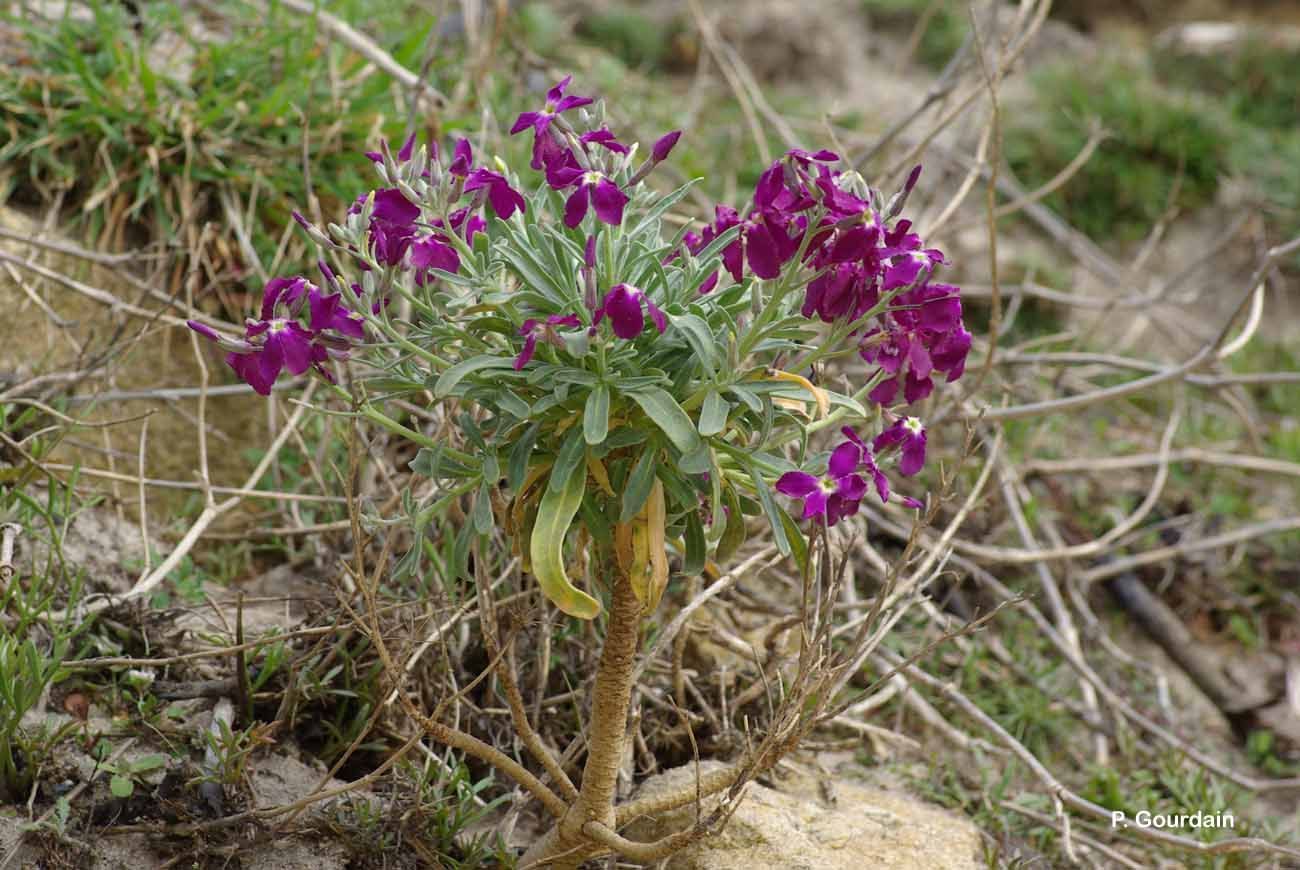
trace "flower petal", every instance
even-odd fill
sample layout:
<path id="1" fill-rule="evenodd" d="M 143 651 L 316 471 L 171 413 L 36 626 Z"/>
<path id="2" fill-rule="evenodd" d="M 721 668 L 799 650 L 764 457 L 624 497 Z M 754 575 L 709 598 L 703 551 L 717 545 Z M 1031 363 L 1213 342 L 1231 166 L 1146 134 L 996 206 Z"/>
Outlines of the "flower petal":
<path id="1" fill-rule="evenodd" d="M 612 226 L 618 226 L 622 220 L 624 207 L 630 198 L 613 182 L 603 177 L 596 185 L 592 194 L 592 199 L 597 216 L 602 222 Z"/>
<path id="2" fill-rule="evenodd" d="M 775 484 L 775 489 L 780 493 L 789 497 L 802 498 L 819 488 L 819 479 L 813 475 L 802 471 L 785 472 Z"/>
<path id="3" fill-rule="evenodd" d="M 862 449 L 850 441 L 842 443 L 833 450 L 828 465 L 828 474 L 833 478 L 843 478 L 853 473 L 861 462 Z"/>
<path id="4" fill-rule="evenodd" d="M 602 305 L 602 311 L 610 318 L 614 332 L 620 338 L 627 340 L 633 339 L 640 335 L 644 326 L 644 315 L 641 305 L 642 295 L 639 291 L 624 284 L 618 284 L 607 293 Z"/>
<path id="5" fill-rule="evenodd" d="M 581 223 L 588 210 L 590 195 L 590 188 L 585 185 L 580 185 L 568 198 L 565 205 L 564 224 L 570 229 L 575 228 Z"/>
<path id="6" fill-rule="evenodd" d="M 666 330 L 667 322 L 664 313 L 646 296 L 644 300 L 649 314 L 658 332 L 662 335 Z"/>

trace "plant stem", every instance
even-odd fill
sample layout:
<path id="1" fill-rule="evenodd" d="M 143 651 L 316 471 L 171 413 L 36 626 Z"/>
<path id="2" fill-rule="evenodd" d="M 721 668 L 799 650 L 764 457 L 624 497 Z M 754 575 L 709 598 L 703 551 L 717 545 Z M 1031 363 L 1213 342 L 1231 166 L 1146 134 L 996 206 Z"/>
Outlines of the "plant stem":
<path id="1" fill-rule="evenodd" d="M 578 798 L 555 827 L 524 856 L 521 866 L 549 866 L 558 870 L 577 867 L 581 862 L 605 849 L 583 832 L 583 825 L 594 821 L 612 829 L 615 825 L 615 786 L 624 751 L 642 609 L 629 580 L 616 566 L 612 557 L 602 561 L 615 577 L 605 640 L 593 687 L 591 719 L 587 734 L 588 752 Z"/>

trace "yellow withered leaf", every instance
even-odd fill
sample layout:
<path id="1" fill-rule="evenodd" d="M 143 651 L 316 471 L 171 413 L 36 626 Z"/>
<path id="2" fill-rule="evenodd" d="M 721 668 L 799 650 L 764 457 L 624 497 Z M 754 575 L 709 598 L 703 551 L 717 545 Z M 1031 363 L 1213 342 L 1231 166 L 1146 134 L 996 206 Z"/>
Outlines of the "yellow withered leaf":
<path id="1" fill-rule="evenodd" d="M 794 373 L 777 370 L 769 370 L 769 379 L 790 382 L 798 385 L 810 393 L 817 406 L 819 418 L 824 418 L 829 414 L 830 402 L 827 392 L 811 383 L 808 379 Z M 773 400 L 779 404 L 784 404 L 780 398 Z"/>
<path id="2" fill-rule="evenodd" d="M 600 612 L 601 606 L 598 600 L 574 586 L 568 579 L 563 558 L 564 541 L 573 519 L 581 504 L 586 485 L 586 473 L 574 472 L 561 490 L 546 489 L 540 502 L 530 538 L 530 554 L 533 572 L 544 594 L 563 612 L 582 619 L 594 619 Z"/>
<path id="3" fill-rule="evenodd" d="M 631 524 L 632 550 L 631 566 L 628 574 L 634 592 L 646 611 L 650 612 L 657 608 L 667 584 L 669 572 L 665 543 L 666 505 L 662 483 L 656 478 L 646 503 Z"/>

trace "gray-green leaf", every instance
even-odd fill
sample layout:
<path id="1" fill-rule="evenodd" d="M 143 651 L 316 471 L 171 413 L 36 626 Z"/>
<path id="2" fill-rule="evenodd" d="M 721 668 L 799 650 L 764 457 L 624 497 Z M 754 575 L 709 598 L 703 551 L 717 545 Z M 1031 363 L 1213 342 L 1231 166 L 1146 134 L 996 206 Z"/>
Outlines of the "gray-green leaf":
<path id="1" fill-rule="evenodd" d="M 664 390 L 652 387 L 640 389 L 630 393 L 631 398 L 640 406 L 650 420 L 662 430 L 677 449 L 684 454 L 690 454 L 699 447 L 700 437 L 694 423 L 676 401 Z"/>
<path id="2" fill-rule="evenodd" d="M 479 355 L 463 361 L 447 369 L 438 379 L 434 387 L 434 393 L 437 398 L 443 398 L 449 395 L 465 377 L 476 372 L 488 369 L 505 369 L 512 368 L 512 361 L 498 356 L 488 355 Z"/>
<path id="3" fill-rule="evenodd" d="M 608 386 L 602 383 L 597 385 L 588 396 L 585 406 L 583 421 L 583 430 L 586 443 L 593 446 L 601 444 L 605 439 L 608 433 L 608 428 L 610 401 L 610 394 Z"/>
<path id="4" fill-rule="evenodd" d="M 703 402 L 699 423 L 699 431 L 702 436 L 711 436 L 720 433 L 725 427 L 731 406 L 717 391 L 710 391 Z"/>

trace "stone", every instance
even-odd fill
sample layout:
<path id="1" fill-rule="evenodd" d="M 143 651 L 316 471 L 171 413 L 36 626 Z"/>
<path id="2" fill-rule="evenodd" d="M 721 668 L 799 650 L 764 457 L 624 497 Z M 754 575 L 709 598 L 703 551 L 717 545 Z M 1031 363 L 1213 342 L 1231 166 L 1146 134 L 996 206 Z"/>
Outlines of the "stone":
<path id="1" fill-rule="evenodd" d="M 980 832 L 969 820 L 900 792 L 862 785 L 837 776 L 832 789 L 823 795 L 790 793 L 750 782 L 737 811 L 720 833 L 691 846 L 668 859 L 668 870 L 758 870 L 763 867 L 791 870 L 860 870 L 864 866 L 888 867 L 892 870 L 975 870 L 980 867 Z M 694 819 L 693 805 L 655 818 L 636 820 L 625 834 L 639 841 L 651 841 L 688 827 Z M 638 796 L 652 795 L 690 785 L 694 777 L 693 766 L 683 766 L 651 778 L 643 784 Z M 718 799 L 705 800 L 704 812 L 711 811 Z M 704 762 L 703 772 L 721 766 L 718 762 Z"/>

